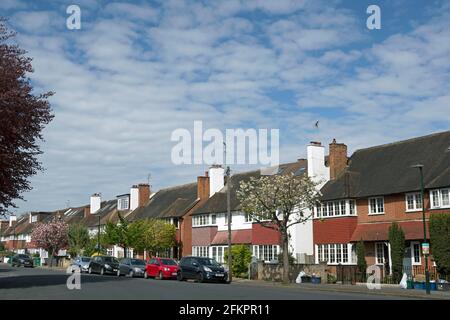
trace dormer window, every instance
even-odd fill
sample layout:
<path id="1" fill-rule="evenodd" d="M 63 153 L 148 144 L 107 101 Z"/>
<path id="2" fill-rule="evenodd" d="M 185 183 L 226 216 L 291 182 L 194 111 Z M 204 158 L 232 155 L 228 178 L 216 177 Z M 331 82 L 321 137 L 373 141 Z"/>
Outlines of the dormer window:
<path id="1" fill-rule="evenodd" d="M 118 210 L 122 210 L 121 211 L 125 210 L 129 210 L 129 194 L 127 194 L 125 195 L 117 196 L 117 206 Z"/>
<path id="2" fill-rule="evenodd" d="M 32 223 L 37 221 L 38 220 L 37 217 L 38 219 L 37 215 L 35 215 L 31 217 L 31 221 Z"/>

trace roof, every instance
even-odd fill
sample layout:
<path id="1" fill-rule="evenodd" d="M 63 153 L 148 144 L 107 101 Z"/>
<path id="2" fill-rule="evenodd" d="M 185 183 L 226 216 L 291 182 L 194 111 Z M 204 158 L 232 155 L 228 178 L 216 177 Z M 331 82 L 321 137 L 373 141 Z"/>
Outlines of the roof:
<path id="1" fill-rule="evenodd" d="M 382 223 L 376 223 L 358 224 L 355 230 L 352 235 L 351 240 L 352 242 L 356 242 L 361 240 L 366 241 L 388 241 L 388 232 L 392 222 L 384 222 Z M 405 236 L 405 240 L 412 240 L 423 239 L 423 221 L 414 220 L 414 221 L 397 222 L 398 224 L 404 232 Z M 426 222 L 427 230 L 427 234 L 429 234 L 428 227 L 428 222 Z"/>
<path id="2" fill-rule="evenodd" d="M 234 244 L 247 244 L 252 243 L 252 230 L 250 229 L 246 229 L 242 230 L 235 230 L 231 231 L 231 236 L 233 245 Z M 218 231 L 213 239 L 211 243 L 211 245 L 223 245 L 228 243 L 228 231 Z"/>
<path id="3" fill-rule="evenodd" d="M 328 200 L 344 198 L 358 198 L 379 195 L 385 195 L 420 190 L 420 183 L 418 170 L 410 167 L 416 164 L 423 164 L 424 184 L 426 189 L 450 186 L 450 131 L 439 133 L 369 148 L 358 150 L 350 157 L 347 169 L 337 179 L 328 181 L 321 190 L 324 200 Z"/>
<path id="4" fill-rule="evenodd" d="M 21 215 L 13 225 L 13 226 L 9 227 L 3 232 L 3 236 L 8 236 L 16 234 L 16 235 L 23 234 L 29 234 L 37 222 L 48 222 L 57 215 L 61 211 L 55 211 L 53 212 L 32 212 Z M 30 214 L 34 216 L 38 214 L 38 221 L 36 222 L 30 223 Z"/>
<path id="5" fill-rule="evenodd" d="M 226 192 L 227 193 L 228 184 L 226 184 L 221 190 L 217 192 L 202 204 L 197 207 L 192 214 L 220 213 L 227 212 Z M 236 211 L 240 210 L 240 203 L 237 197 L 237 190 L 239 189 L 241 181 L 248 181 L 253 177 L 257 178 L 261 176 L 260 170 L 255 170 L 241 173 L 237 173 L 231 176 L 230 205 L 232 211 Z M 296 162 L 283 164 L 280 165 L 276 174 L 281 174 L 294 173 L 294 175 L 301 175 L 307 171 L 307 163 L 305 159 L 300 159 Z"/>
<path id="6" fill-rule="evenodd" d="M 152 196 L 143 207 L 138 208 L 131 213 L 129 217 L 130 220 L 136 220 L 148 218 L 160 218 L 181 217 L 187 213 L 198 201 L 197 190 L 197 183 L 195 182 L 169 188 L 161 189 Z"/>
<path id="7" fill-rule="evenodd" d="M 99 220 L 98 222 L 98 217 L 100 217 L 100 225 L 104 225 L 108 222 L 117 222 L 118 220 L 117 199 L 112 199 L 114 200 L 109 200 L 101 202 L 101 205 L 99 210 L 84 217 L 84 210 L 82 214 L 83 218 L 78 221 L 87 227 L 90 228 L 98 226 Z M 126 211 L 122 213 L 124 217 L 130 212 Z"/>

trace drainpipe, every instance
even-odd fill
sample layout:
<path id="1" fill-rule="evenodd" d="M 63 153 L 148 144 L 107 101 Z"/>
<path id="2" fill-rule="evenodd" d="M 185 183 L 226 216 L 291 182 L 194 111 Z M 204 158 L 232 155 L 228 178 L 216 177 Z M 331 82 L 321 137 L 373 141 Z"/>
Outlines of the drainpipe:
<path id="1" fill-rule="evenodd" d="M 389 241 L 387 244 L 388 248 L 388 252 L 389 266 L 389 274 L 392 275 L 392 266 L 391 251 L 391 247 Z"/>

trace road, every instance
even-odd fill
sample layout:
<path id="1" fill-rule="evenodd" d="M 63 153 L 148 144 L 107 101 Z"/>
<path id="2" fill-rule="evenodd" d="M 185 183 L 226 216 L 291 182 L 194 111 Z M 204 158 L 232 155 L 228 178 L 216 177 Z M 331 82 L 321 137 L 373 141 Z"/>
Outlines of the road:
<path id="1" fill-rule="evenodd" d="M 298 286 L 285 287 L 276 285 L 267 286 L 251 282 L 235 282 L 228 284 L 181 282 L 174 280 L 161 280 L 135 278 L 81 274 L 81 289 L 68 290 L 66 283 L 69 275 L 60 270 L 52 270 L 41 268 L 13 268 L 5 264 L 0 264 L 0 299 L 66 299 L 70 300 L 79 299 L 148 299 L 197 300 L 309 300 L 322 299 L 326 300 L 381 299 L 395 299 L 397 297 L 368 294 L 333 292 L 302 288 Z"/>

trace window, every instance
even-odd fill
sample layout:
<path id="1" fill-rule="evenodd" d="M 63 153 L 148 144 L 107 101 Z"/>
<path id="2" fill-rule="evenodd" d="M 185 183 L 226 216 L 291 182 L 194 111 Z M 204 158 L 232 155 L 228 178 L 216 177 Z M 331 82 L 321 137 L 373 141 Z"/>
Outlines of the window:
<path id="1" fill-rule="evenodd" d="M 214 214 L 212 215 L 197 215 L 193 217 L 193 226 L 200 226 L 215 225 L 216 223 L 216 215 Z"/>
<path id="2" fill-rule="evenodd" d="M 420 247 L 420 243 L 416 242 L 413 242 L 412 245 L 412 251 L 411 249 L 412 255 L 412 264 L 415 265 L 420 265 L 421 263 Z"/>
<path id="3" fill-rule="evenodd" d="M 118 202 L 117 207 L 118 205 L 118 210 L 128 210 L 129 208 L 129 201 L 128 197 L 120 197 L 119 199 L 118 197 Z"/>
<path id="4" fill-rule="evenodd" d="M 38 219 L 37 215 L 33 215 L 35 216 L 32 216 L 31 221 L 32 223 L 37 221 L 37 217 Z"/>
<path id="5" fill-rule="evenodd" d="M 209 256 L 209 247 L 207 246 L 193 246 L 192 251 L 194 256 L 207 257 Z"/>
<path id="6" fill-rule="evenodd" d="M 228 224 L 228 214 L 226 213 L 224 214 L 225 218 L 225 224 Z M 233 219 L 233 214 L 231 212 L 231 224 Z"/>
<path id="7" fill-rule="evenodd" d="M 328 202 L 328 210 L 329 216 L 333 216 L 334 214 L 334 207 L 333 202 Z"/>
<path id="8" fill-rule="evenodd" d="M 431 193 L 431 201 L 432 209 L 437 208 L 446 208 L 450 207 L 450 189 L 442 189 L 440 190 L 432 190 Z"/>
<path id="9" fill-rule="evenodd" d="M 349 246 L 354 247 L 349 244 L 322 244 L 317 246 L 318 258 L 318 262 L 325 261 L 329 264 L 348 264 L 355 260 L 349 258 Z"/>
<path id="10" fill-rule="evenodd" d="M 252 222 L 253 220 L 251 216 L 249 215 L 251 214 L 245 213 L 244 218 L 245 216 L 245 222 Z"/>
<path id="11" fill-rule="evenodd" d="M 384 212 L 384 198 L 382 197 L 378 197 L 376 198 L 369 198 L 369 214 L 383 214 Z"/>
<path id="12" fill-rule="evenodd" d="M 421 193 L 409 193 L 411 194 L 406 194 L 406 207 L 407 211 L 414 211 L 421 210 L 422 208 L 422 198 Z"/>
<path id="13" fill-rule="evenodd" d="M 213 246 L 212 249 L 212 258 L 216 260 L 217 262 L 222 263 L 224 262 L 224 254 L 226 250 L 227 247 L 225 246 Z"/>
<path id="14" fill-rule="evenodd" d="M 384 264 L 385 262 L 385 254 L 384 250 L 385 248 L 385 244 L 380 242 L 376 243 L 375 244 L 375 250 L 376 260 L 376 264 Z"/>
<path id="15" fill-rule="evenodd" d="M 353 200 L 349 200 L 349 214 L 351 215 L 355 215 L 356 213 L 355 201 Z"/>
<path id="16" fill-rule="evenodd" d="M 258 260 L 268 261 L 269 262 L 278 259 L 279 247 L 278 245 L 254 245 L 253 248 L 254 255 L 256 256 Z"/>

